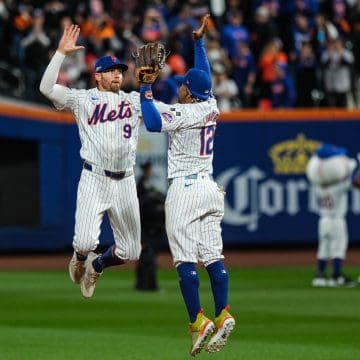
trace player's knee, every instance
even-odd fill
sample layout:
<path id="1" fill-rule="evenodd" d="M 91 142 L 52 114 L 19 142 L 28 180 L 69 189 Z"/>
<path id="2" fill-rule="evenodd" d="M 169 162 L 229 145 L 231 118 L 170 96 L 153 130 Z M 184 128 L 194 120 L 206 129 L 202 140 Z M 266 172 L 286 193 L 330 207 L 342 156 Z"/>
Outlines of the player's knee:
<path id="1" fill-rule="evenodd" d="M 213 284 L 220 284 L 227 283 L 229 279 L 229 277 L 224 265 L 222 261 L 218 261 L 213 263 L 212 263 L 206 267 L 206 269 Z"/>
<path id="2" fill-rule="evenodd" d="M 195 264 L 193 263 L 182 263 L 176 267 L 179 275 L 179 282 L 182 284 L 187 284 L 193 286 L 199 287 L 199 279 Z"/>

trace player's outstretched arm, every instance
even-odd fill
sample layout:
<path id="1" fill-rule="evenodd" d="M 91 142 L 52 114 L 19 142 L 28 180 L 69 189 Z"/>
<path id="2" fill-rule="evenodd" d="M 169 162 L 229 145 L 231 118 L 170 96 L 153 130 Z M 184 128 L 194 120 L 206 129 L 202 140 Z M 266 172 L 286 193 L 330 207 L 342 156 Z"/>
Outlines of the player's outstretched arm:
<path id="1" fill-rule="evenodd" d="M 210 20 L 210 14 L 206 14 L 203 18 L 200 26 L 198 29 L 193 31 L 193 36 L 194 40 L 202 39 L 207 29 L 209 18 Z"/>
<path id="2" fill-rule="evenodd" d="M 58 48 L 51 60 L 43 75 L 40 85 L 40 92 L 54 103 L 60 109 L 65 106 L 66 98 L 66 87 L 56 84 L 60 69 L 65 56 L 83 49 L 85 47 L 76 45 L 80 32 L 79 26 L 73 24 L 65 28 L 58 45 Z"/>
<path id="3" fill-rule="evenodd" d="M 76 45 L 76 43 L 80 34 L 80 28 L 77 24 L 72 24 L 72 25 L 65 27 L 63 34 L 59 42 L 57 50 L 64 55 L 68 55 L 77 51 L 85 49 L 84 48 L 84 46 Z"/>
<path id="4" fill-rule="evenodd" d="M 148 131 L 153 132 L 160 132 L 162 127 L 162 123 L 161 116 L 158 110 L 155 106 L 153 100 L 153 96 L 152 92 L 151 85 L 147 84 L 140 85 L 140 100 L 143 120 Z"/>
<path id="5" fill-rule="evenodd" d="M 207 29 L 209 18 L 210 20 L 210 15 L 208 14 L 203 17 L 200 27 L 196 30 L 193 31 L 194 45 L 194 67 L 200 70 L 204 71 L 211 77 L 210 65 L 207 56 L 206 52 L 204 39 L 204 35 Z"/>

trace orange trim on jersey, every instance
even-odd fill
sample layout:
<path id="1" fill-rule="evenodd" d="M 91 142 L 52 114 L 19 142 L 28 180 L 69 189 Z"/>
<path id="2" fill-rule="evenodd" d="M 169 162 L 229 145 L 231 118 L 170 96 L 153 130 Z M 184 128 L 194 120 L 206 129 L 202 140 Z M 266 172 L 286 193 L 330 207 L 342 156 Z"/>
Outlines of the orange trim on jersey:
<path id="1" fill-rule="evenodd" d="M 275 122 L 288 122 L 293 120 L 304 122 L 339 121 L 343 120 L 350 121 L 360 121 L 360 110 L 341 110 L 337 108 L 327 108 L 325 109 L 316 109 L 286 110 L 243 110 L 231 112 L 221 113 L 220 118 L 220 122 L 262 122 L 266 121 Z"/>
<path id="2" fill-rule="evenodd" d="M 25 105 L 23 106 L 11 104 L 0 104 L 0 116 L 8 116 L 20 118 L 23 120 L 31 120 L 52 122 L 59 123 L 66 123 L 70 124 L 75 123 L 74 117 L 71 113 L 54 110 L 49 109 L 49 110 L 37 107 L 34 107 Z"/>

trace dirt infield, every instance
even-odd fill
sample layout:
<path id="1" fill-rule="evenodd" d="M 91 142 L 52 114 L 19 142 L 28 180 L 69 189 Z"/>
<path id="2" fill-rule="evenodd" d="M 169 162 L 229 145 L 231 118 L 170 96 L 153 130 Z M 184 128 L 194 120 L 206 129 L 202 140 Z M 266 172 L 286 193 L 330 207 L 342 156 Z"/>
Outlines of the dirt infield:
<path id="1" fill-rule="evenodd" d="M 304 249 L 300 250 L 295 250 L 228 250 L 224 252 L 226 266 L 247 267 L 289 266 L 296 266 L 315 265 L 316 249 Z M 67 269 L 68 263 L 71 257 L 71 253 L 63 253 L 59 254 L 42 254 L 22 255 L 0 254 L 0 270 L 20 270 Z M 360 266 L 360 248 L 350 249 L 346 258 L 345 265 Z M 157 256 L 157 263 L 160 268 L 172 268 L 172 263 L 171 256 L 167 251 Z M 122 266 L 126 268 L 134 268 L 135 262 L 130 262 Z"/>

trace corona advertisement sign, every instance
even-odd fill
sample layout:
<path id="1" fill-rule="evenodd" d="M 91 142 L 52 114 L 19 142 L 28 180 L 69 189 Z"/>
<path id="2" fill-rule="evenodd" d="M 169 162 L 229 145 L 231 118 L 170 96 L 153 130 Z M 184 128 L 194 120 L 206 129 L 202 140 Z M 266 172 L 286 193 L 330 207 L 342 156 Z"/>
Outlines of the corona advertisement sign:
<path id="1" fill-rule="evenodd" d="M 360 148 L 357 141 L 351 141 L 351 132 L 360 133 L 360 122 L 332 121 L 328 123 L 312 121 L 285 121 L 260 121 L 226 122 L 218 124 L 215 146 L 214 169 L 215 180 L 226 190 L 225 205 L 225 213 L 223 223 L 223 237 L 225 243 L 255 244 L 259 243 L 271 245 L 289 243 L 298 244 L 317 243 L 317 234 L 318 212 L 314 191 L 306 177 L 306 167 L 309 160 L 322 142 L 331 143 L 349 148 L 349 156 L 355 158 Z M 360 227 L 358 226 L 360 213 L 360 191 L 353 189 L 348 193 L 348 223 L 350 242 L 360 243 Z"/>

